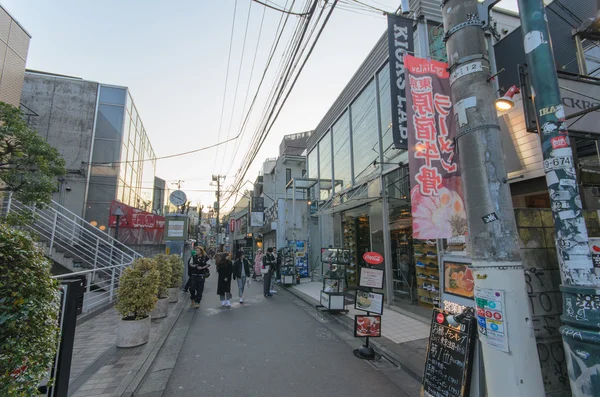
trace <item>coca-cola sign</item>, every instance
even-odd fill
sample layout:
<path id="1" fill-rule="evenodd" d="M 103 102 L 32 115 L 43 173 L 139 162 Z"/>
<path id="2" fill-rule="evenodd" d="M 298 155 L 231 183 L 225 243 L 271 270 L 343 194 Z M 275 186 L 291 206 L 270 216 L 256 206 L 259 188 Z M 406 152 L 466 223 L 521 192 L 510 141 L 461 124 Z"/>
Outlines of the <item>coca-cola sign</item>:
<path id="1" fill-rule="evenodd" d="M 369 264 L 374 265 L 378 265 L 382 263 L 384 259 L 383 256 L 375 252 L 368 252 L 363 255 L 363 260 Z"/>

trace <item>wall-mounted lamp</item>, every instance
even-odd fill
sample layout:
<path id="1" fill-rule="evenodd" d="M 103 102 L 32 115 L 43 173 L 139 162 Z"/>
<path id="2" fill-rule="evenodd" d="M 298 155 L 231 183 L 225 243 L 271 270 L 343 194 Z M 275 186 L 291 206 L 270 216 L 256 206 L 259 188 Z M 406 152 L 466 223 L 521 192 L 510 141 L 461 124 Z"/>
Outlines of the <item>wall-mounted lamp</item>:
<path id="1" fill-rule="evenodd" d="M 520 89 L 514 84 L 505 94 L 503 97 L 496 99 L 495 104 L 497 110 L 504 111 L 511 109 L 514 105 L 513 98 L 515 94 L 520 93 Z"/>
<path id="2" fill-rule="evenodd" d="M 312 202 L 311 200 L 308 200 L 307 203 L 309 206 L 313 203 Z"/>

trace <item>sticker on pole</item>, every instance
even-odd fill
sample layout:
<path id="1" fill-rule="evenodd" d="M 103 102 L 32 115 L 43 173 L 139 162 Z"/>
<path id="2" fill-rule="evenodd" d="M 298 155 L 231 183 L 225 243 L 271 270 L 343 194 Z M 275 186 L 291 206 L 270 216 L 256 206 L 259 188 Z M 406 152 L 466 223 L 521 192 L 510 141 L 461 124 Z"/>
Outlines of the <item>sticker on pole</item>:
<path id="1" fill-rule="evenodd" d="M 571 168 L 573 165 L 573 161 L 571 156 L 564 156 L 562 157 L 557 157 L 549 159 L 544 160 L 543 165 L 544 163 L 544 171 L 546 172 L 561 168 Z"/>
<path id="2" fill-rule="evenodd" d="M 382 264 L 384 259 L 383 256 L 375 252 L 368 252 L 363 255 L 363 260 L 367 263 L 373 265 L 377 265 Z"/>
<path id="3" fill-rule="evenodd" d="M 477 288 L 476 286 L 475 291 L 475 298 L 477 318 L 479 335 L 479 339 L 490 347 L 499 351 L 509 352 L 507 333 L 505 329 L 505 312 L 504 291 L 500 290 Z"/>

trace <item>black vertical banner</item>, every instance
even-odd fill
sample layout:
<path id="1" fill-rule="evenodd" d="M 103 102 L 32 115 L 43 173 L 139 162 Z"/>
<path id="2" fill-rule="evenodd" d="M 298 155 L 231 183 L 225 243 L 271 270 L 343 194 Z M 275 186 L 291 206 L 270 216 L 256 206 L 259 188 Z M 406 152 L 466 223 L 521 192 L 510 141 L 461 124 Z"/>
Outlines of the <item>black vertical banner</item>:
<path id="1" fill-rule="evenodd" d="M 408 150 L 408 132 L 406 106 L 406 82 L 404 60 L 405 54 L 414 54 L 413 25 L 413 20 L 394 14 L 388 14 L 388 34 L 390 81 L 390 87 L 392 110 L 392 127 L 394 148 Z"/>

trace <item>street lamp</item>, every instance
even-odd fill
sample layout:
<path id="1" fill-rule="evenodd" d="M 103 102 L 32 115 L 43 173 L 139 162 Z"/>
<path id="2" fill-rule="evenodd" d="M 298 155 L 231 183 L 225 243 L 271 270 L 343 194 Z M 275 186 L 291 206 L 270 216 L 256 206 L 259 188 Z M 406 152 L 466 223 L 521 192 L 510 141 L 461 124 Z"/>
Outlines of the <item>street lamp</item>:
<path id="1" fill-rule="evenodd" d="M 122 207 L 117 207 L 113 214 L 116 218 L 115 237 L 114 237 L 118 242 L 118 236 L 120 220 L 120 217 L 125 215 L 125 214 L 121 208 Z"/>
<path id="2" fill-rule="evenodd" d="M 513 84 L 503 97 L 496 99 L 495 104 L 497 110 L 501 111 L 505 111 L 511 109 L 514 105 L 513 98 L 515 94 L 520 93 L 520 89 Z"/>

